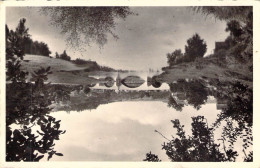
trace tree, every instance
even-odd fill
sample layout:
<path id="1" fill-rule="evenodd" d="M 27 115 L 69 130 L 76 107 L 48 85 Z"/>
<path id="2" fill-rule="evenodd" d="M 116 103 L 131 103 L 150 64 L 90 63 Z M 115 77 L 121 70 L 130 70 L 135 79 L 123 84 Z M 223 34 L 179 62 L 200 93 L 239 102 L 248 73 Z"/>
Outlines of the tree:
<path id="1" fill-rule="evenodd" d="M 242 35 L 243 31 L 239 22 L 235 20 L 232 20 L 228 22 L 227 25 L 226 32 L 228 32 L 229 30 L 231 37 L 236 38 L 237 38 Z"/>
<path id="2" fill-rule="evenodd" d="M 177 111 L 182 111 L 182 110 L 184 106 L 184 104 L 178 104 L 172 96 L 169 96 L 168 101 L 168 107 L 172 107 L 173 108 Z"/>
<path id="3" fill-rule="evenodd" d="M 23 59 L 24 55 L 24 47 L 23 43 L 25 39 L 29 37 L 28 30 L 24 25 L 25 23 L 25 19 L 21 19 L 15 31 L 11 30 L 10 31 L 6 25 L 6 77 L 7 75 L 6 81 L 10 81 L 10 83 L 6 84 L 6 92 L 8 93 L 6 96 L 6 161 L 38 161 L 43 158 L 45 154 L 48 155 L 48 161 L 53 155 L 62 156 L 62 154 L 58 153 L 54 150 L 55 140 L 59 140 L 59 136 L 66 132 L 60 130 L 60 120 L 57 122 L 55 118 L 48 115 L 51 111 L 50 105 L 52 100 L 50 96 L 50 86 L 43 83 L 47 80 L 47 75 L 49 72 L 50 68 L 37 70 L 33 76 L 35 80 L 35 83 L 27 82 L 26 77 L 29 72 L 25 72 L 20 69 L 21 65 L 20 63 Z M 14 124 L 21 128 L 19 129 L 15 129 L 10 126 Z M 39 130 L 33 130 L 38 133 L 32 133 L 32 126 Z"/>
<path id="4" fill-rule="evenodd" d="M 64 51 L 60 56 L 61 59 L 69 61 L 71 60 L 71 57 L 67 55 L 66 50 L 64 50 Z"/>
<path id="5" fill-rule="evenodd" d="M 55 55 L 56 58 L 60 58 L 59 54 L 56 52 Z"/>
<path id="6" fill-rule="evenodd" d="M 177 128 L 177 134 L 176 132 L 177 137 L 172 137 L 172 140 L 168 140 L 168 142 L 162 144 L 162 149 L 166 151 L 166 155 L 168 156 L 171 161 L 186 162 L 198 162 L 196 161 L 205 162 L 210 162 L 231 161 L 235 161 L 237 156 L 238 156 L 237 152 L 230 149 L 221 151 L 220 145 L 215 143 L 213 129 L 208 127 L 207 120 L 202 116 L 198 116 L 196 117 L 192 117 L 192 136 L 187 136 L 184 130 L 184 125 L 181 125 L 179 119 L 172 120 L 173 128 Z M 146 153 L 146 160 L 159 160 L 158 156 L 150 153 Z"/>
<path id="7" fill-rule="evenodd" d="M 168 59 L 167 63 L 170 65 L 168 66 L 171 66 L 178 63 L 179 61 L 180 63 L 180 61 L 184 56 L 184 55 L 181 50 L 182 49 L 178 49 L 174 51 L 175 52 L 169 53 L 167 55 L 167 61 Z"/>
<path id="8" fill-rule="evenodd" d="M 252 16 L 249 15 L 252 15 L 252 6 L 220 6 L 222 7 L 216 6 L 199 6 L 197 7 L 193 7 L 193 10 L 197 12 L 201 12 L 203 14 L 207 16 L 209 15 L 213 15 L 216 18 L 220 20 L 230 21 L 231 20 L 237 20 L 237 21 L 245 23 L 249 22 L 251 21 L 247 18 Z"/>
<path id="9" fill-rule="evenodd" d="M 231 34 L 238 36 L 239 35 L 239 39 L 236 39 L 237 42 L 238 40 L 238 44 L 231 48 L 231 49 L 227 55 L 231 55 L 232 56 L 241 63 L 244 64 L 247 62 L 248 68 L 252 73 L 253 67 L 253 14 L 253 7 L 251 6 L 226 6 L 220 7 L 212 6 L 208 6 L 200 7 L 202 6 L 198 7 L 193 7 L 193 11 L 199 12 L 207 16 L 210 15 L 220 20 L 224 20 L 228 22 L 228 28 L 225 30 L 229 30 Z M 243 29 L 241 33 L 241 30 L 238 29 Z M 240 26 L 237 25 L 239 24 Z"/>
<path id="10" fill-rule="evenodd" d="M 157 155 L 153 154 L 150 152 L 146 154 L 146 159 L 142 160 L 144 161 L 153 162 L 161 162 L 161 161 L 158 157 Z"/>
<path id="11" fill-rule="evenodd" d="M 20 20 L 18 25 L 15 31 L 16 35 L 16 36 L 20 39 L 16 41 L 20 43 L 15 45 L 19 46 L 18 45 L 22 48 L 23 53 L 28 54 L 40 55 L 45 56 L 49 56 L 51 53 L 47 44 L 43 42 L 34 41 L 29 37 L 31 36 L 28 32 L 29 30 L 30 29 L 25 26 L 26 20 L 24 18 Z M 9 33 L 8 27 L 6 28 L 7 34 L 8 35 L 9 35 L 8 31 Z"/>
<path id="12" fill-rule="evenodd" d="M 206 52 L 207 50 L 207 46 L 204 40 L 196 33 L 196 34 L 191 37 L 191 38 L 187 40 L 187 45 L 185 45 L 185 56 L 189 61 L 193 61 L 197 58 L 202 58 Z"/>
<path id="13" fill-rule="evenodd" d="M 112 31 L 115 27 L 116 23 L 116 19 L 125 19 L 129 15 L 134 13 L 130 11 L 129 7 L 42 7 L 41 12 L 46 15 L 49 15 L 51 19 L 50 24 L 60 28 L 62 34 L 66 36 L 67 40 L 67 44 L 71 47 L 80 47 L 80 45 L 88 45 L 92 42 L 97 42 L 95 43 L 99 44 L 101 48 L 107 41 L 108 34 L 112 35 L 116 39 L 119 37 Z"/>

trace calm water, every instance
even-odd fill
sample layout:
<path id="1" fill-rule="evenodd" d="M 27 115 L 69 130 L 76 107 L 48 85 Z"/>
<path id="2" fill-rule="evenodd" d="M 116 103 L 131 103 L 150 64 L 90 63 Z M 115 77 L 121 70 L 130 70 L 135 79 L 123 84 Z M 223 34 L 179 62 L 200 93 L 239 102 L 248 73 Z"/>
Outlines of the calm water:
<path id="1" fill-rule="evenodd" d="M 185 131 L 191 135 L 191 117 L 199 115 L 205 116 L 210 124 L 214 122 L 219 112 L 216 108 L 216 103 L 210 103 L 202 106 L 202 108 L 198 111 L 189 105 L 185 107 L 182 112 L 179 112 L 166 106 L 168 104 L 158 101 L 153 101 L 133 102 L 127 101 L 125 102 L 116 102 L 100 106 L 94 110 L 86 110 L 79 113 L 75 111 L 68 113 L 61 111 L 50 114 L 61 121 L 62 119 L 62 129 L 67 130 L 67 133 L 62 136 L 60 141 L 57 142 L 55 148 L 64 154 L 64 157 L 55 157 L 52 161 L 58 160 L 65 161 L 74 161 L 72 160 L 83 161 L 142 161 L 145 157 L 145 153 L 152 151 L 165 161 L 168 160 L 165 152 L 161 150 L 161 144 L 166 141 L 162 136 L 155 132 L 155 130 L 160 131 L 165 137 L 171 138 L 171 136 L 176 134 L 176 130 L 173 129 L 170 120 L 179 119 L 181 123 L 185 125 Z"/>
<path id="2" fill-rule="evenodd" d="M 25 143 L 31 142 L 23 131 L 31 129 L 23 125 L 31 125 L 32 133 L 39 136 L 31 153 L 30 158 L 37 157 L 32 155 L 40 151 L 44 156 L 40 161 L 46 161 L 49 154 L 52 152 L 50 161 L 142 161 L 145 157 L 147 153 L 151 151 L 155 154 L 163 161 L 170 161 L 165 150 L 162 150 L 162 144 L 169 143 L 172 138 L 177 136 L 178 131 L 173 126 L 172 120 L 178 119 L 183 127 L 187 137 L 192 136 L 192 130 L 196 128 L 193 124 L 192 117 L 204 116 L 206 127 L 213 128 L 213 135 L 211 140 L 220 145 L 219 150 L 223 152 L 228 149 L 235 149 L 239 154 L 236 161 L 244 161 L 243 149 L 248 154 L 252 149 L 252 144 L 245 148 L 245 138 L 250 139 L 252 136 L 247 132 L 251 130 L 252 124 L 252 93 L 250 89 L 238 83 L 221 83 L 217 81 L 185 79 L 168 84 L 164 83 L 159 83 L 152 78 L 154 74 L 149 74 L 145 72 L 139 74 L 135 73 L 114 73 L 93 75 L 96 79 L 110 77 L 107 81 L 89 87 L 83 86 L 72 86 L 54 85 L 46 86 L 46 89 L 38 95 L 39 90 L 32 87 L 32 94 L 45 111 L 39 109 L 40 111 L 33 120 L 33 112 L 29 113 L 28 121 L 24 118 L 18 120 L 17 116 L 11 116 L 6 120 L 10 120 L 11 130 L 19 130 L 24 137 Z M 15 139 L 11 136 L 7 143 L 15 143 Z M 47 97 L 38 97 L 41 95 L 48 95 L 48 103 L 46 103 Z M 17 157 L 15 153 L 10 153 L 10 157 Z M 27 149 L 21 149 L 21 153 L 29 150 Z M 232 146 L 228 141 L 234 141 Z M 29 105 L 22 108 L 31 108 Z M 21 139 L 20 135 L 16 138 Z M 221 141 L 225 139 L 224 143 Z"/>

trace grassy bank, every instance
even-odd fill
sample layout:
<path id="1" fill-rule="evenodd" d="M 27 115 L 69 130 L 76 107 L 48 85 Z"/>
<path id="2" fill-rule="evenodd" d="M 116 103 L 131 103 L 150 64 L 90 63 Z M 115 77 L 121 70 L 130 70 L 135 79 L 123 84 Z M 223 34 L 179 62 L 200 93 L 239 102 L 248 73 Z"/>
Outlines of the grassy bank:
<path id="1" fill-rule="evenodd" d="M 29 72 L 28 79 L 29 81 L 31 78 L 31 74 L 35 71 L 39 69 L 41 67 L 46 68 L 50 66 L 51 68 L 52 74 L 48 74 L 48 82 L 56 83 L 77 84 L 87 84 L 96 83 L 104 80 L 102 79 L 96 79 L 92 77 L 88 77 L 90 72 L 86 72 L 86 69 L 90 68 L 90 65 L 84 64 L 86 65 L 78 65 L 68 61 L 60 59 L 52 58 L 44 56 L 32 55 L 25 55 L 24 59 L 21 63 L 21 70 Z"/>
<path id="2" fill-rule="evenodd" d="M 198 79 L 202 78 L 207 79 L 217 79 L 224 82 L 233 82 L 238 81 L 249 86 L 250 87 L 252 87 L 253 83 L 253 73 L 249 71 L 248 65 L 245 65 L 239 64 L 235 62 L 227 62 L 221 61 L 216 58 L 212 57 L 214 58 L 204 58 L 197 60 L 194 62 L 184 63 L 176 65 L 163 68 L 164 72 L 156 78 L 158 81 L 162 82 L 171 83 L 180 79 Z"/>

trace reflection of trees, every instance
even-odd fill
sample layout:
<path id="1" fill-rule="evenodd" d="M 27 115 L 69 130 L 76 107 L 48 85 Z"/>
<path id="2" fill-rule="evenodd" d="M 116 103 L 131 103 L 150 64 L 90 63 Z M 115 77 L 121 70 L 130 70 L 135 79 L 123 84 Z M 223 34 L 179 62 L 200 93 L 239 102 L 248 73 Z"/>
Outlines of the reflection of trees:
<path id="1" fill-rule="evenodd" d="M 82 95 L 71 96 L 70 99 L 70 106 L 59 107 L 58 106 L 59 110 L 72 111 L 81 111 L 95 109 L 100 105 L 102 104 L 106 104 L 114 102 L 118 102 L 130 100 L 136 100 L 140 101 L 151 100 L 156 100 L 160 101 L 167 102 L 167 97 L 169 97 L 170 93 L 169 91 L 146 91 L 142 90 L 138 91 L 124 91 L 116 92 L 115 90 L 105 89 L 92 89 L 89 93 L 88 95 L 80 94 Z"/>
<path id="2" fill-rule="evenodd" d="M 171 107 L 178 111 L 182 111 L 182 109 L 184 106 L 184 104 L 178 104 L 175 99 L 171 96 L 169 96 L 168 101 L 168 107 Z"/>
<path id="3" fill-rule="evenodd" d="M 29 37 L 28 31 L 25 27 L 25 19 L 21 19 L 16 31 L 9 30 L 6 26 L 6 70 L 7 81 L 11 81 L 11 83 L 6 85 L 6 135 L 6 161 L 38 161 L 44 157 L 44 154 L 48 154 L 48 160 L 54 155 L 62 156 L 62 153 L 57 153 L 54 149 L 54 141 L 59 139 L 59 135 L 60 135 L 66 132 L 60 130 L 60 121 L 56 121 L 56 119 L 48 115 L 51 110 L 49 106 L 52 100 L 52 94 L 48 88 L 48 86 L 43 83 L 47 80 L 47 76 L 50 72 L 50 68 L 45 69 L 41 68 L 32 75 L 35 83 L 26 82 L 26 76 L 28 73 L 20 70 L 20 63 L 23 59 L 24 53 L 24 48 L 22 47 L 24 38 Z M 34 133 L 32 127 L 39 127 L 41 128 Z M 11 129 L 16 125 L 20 126 L 21 129 Z"/>
<path id="4" fill-rule="evenodd" d="M 186 99 L 188 103 L 188 104 L 193 105 L 197 110 L 201 108 L 201 105 L 206 103 L 207 99 L 208 93 L 206 88 L 202 82 L 197 80 L 190 81 L 188 82 L 184 80 L 178 80 L 177 83 L 173 83 L 169 84 L 171 92 L 176 93 L 176 92 L 183 93 L 185 101 Z M 173 103 L 176 105 L 170 107 L 177 107 L 179 111 L 180 110 L 180 106 L 184 106 L 182 105 L 177 105 L 177 103 Z M 169 104 L 172 104 L 172 99 L 170 97 L 169 102 L 170 100 Z M 177 96 L 178 98 L 178 95 Z"/>
<path id="5" fill-rule="evenodd" d="M 218 100 L 226 99 L 227 108 L 223 108 L 221 112 L 212 126 L 212 128 L 209 128 L 205 118 L 200 116 L 192 118 L 192 136 L 186 136 L 182 126 L 180 125 L 179 120 L 172 121 L 172 122 L 177 130 L 177 138 L 175 137 L 168 142 L 163 144 L 163 149 L 171 160 L 172 161 L 235 161 L 238 155 L 238 152 L 234 150 L 234 145 L 239 139 L 243 141 L 242 146 L 242 151 L 241 155 L 244 159 L 244 161 L 253 161 L 253 152 L 250 151 L 253 144 L 252 130 L 253 122 L 252 124 L 253 114 L 253 93 L 251 88 L 240 83 L 221 82 L 217 80 L 213 80 L 208 82 L 217 89 L 208 90 L 209 95 L 213 95 Z M 214 132 L 217 128 L 222 130 L 221 137 L 219 140 L 223 147 L 223 150 L 220 150 L 220 146 L 214 142 Z M 179 108 L 174 99 L 170 97 L 169 100 L 169 104 L 173 107 L 177 109 Z M 175 91 L 181 91 L 185 87 L 179 86 L 174 87 Z"/>

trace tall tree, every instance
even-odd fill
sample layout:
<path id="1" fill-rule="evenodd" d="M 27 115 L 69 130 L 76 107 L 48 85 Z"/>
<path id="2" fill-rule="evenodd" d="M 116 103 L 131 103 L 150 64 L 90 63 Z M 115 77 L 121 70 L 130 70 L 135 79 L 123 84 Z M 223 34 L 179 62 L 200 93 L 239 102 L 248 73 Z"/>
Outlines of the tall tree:
<path id="1" fill-rule="evenodd" d="M 232 20 L 228 22 L 227 25 L 226 29 L 227 33 L 229 31 L 231 36 L 234 38 L 236 38 L 240 36 L 241 36 L 241 35 L 243 32 L 242 27 L 239 22 L 235 20 Z"/>
<path id="2" fill-rule="evenodd" d="M 25 26 L 25 19 L 21 19 L 15 31 L 11 30 L 10 31 L 6 25 L 6 81 L 11 81 L 6 86 L 6 110 L 6 161 L 40 161 L 44 156 L 44 154 L 48 155 L 48 161 L 53 155 L 62 156 L 62 153 L 57 153 L 54 149 L 55 141 L 60 139 L 58 137 L 66 132 L 60 130 L 60 120 L 57 122 L 55 118 L 48 115 L 51 110 L 50 105 L 53 99 L 52 98 L 49 85 L 45 85 L 44 83 L 47 79 L 47 74 L 49 74 L 50 68 L 45 69 L 43 68 L 37 71 L 32 75 L 35 80 L 35 83 L 27 82 L 26 77 L 28 73 L 21 70 L 21 65 L 20 63 L 24 56 L 24 44 L 23 46 L 24 39 L 29 37 L 28 30 Z M 18 126 L 18 129 L 11 127 L 12 123 Z M 32 131 L 35 125 L 36 130 Z"/>
<path id="3" fill-rule="evenodd" d="M 66 50 L 64 50 L 64 51 L 60 56 L 61 59 L 69 61 L 71 60 L 71 57 L 67 55 Z"/>
<path id="4" fill-rule="evenodd" d="M 204 40 L 196 33 L 196 34 L 191 37 L 191 38 L 187 40 L 187 45 L 185 45 L 185 57 L 190 61 L 194 61 L 196 58 L 203 57 L 207 50 L 207 46 Z"/>

